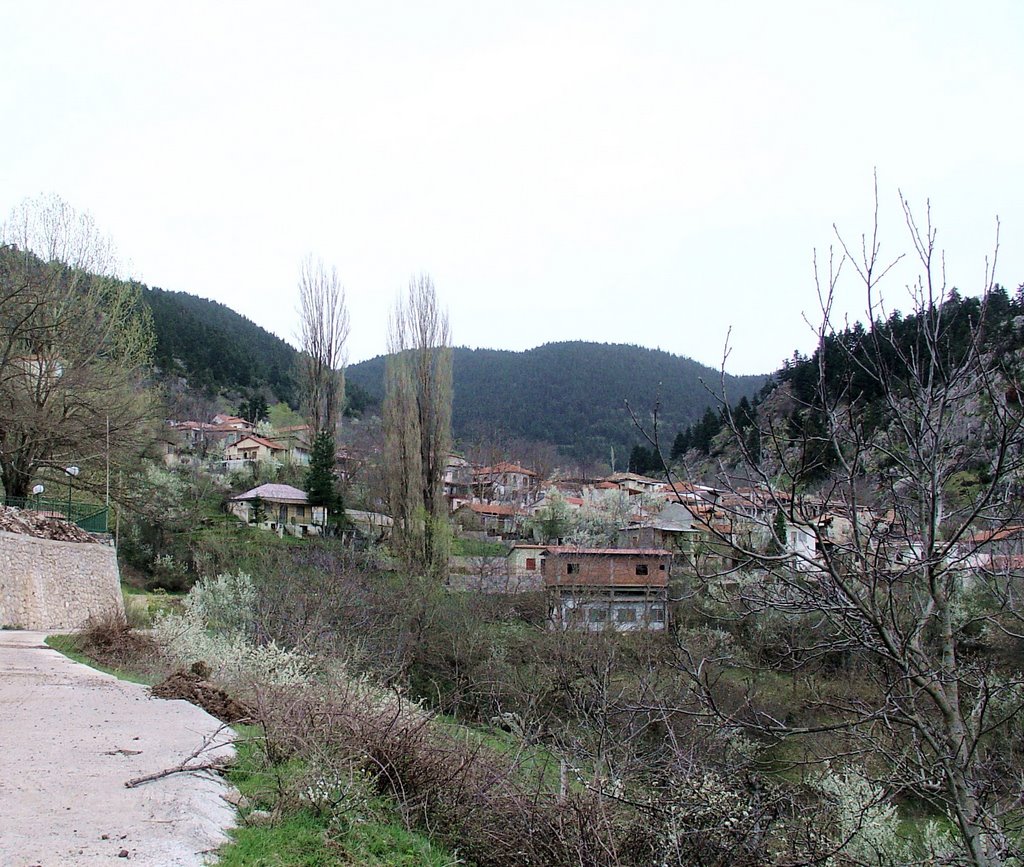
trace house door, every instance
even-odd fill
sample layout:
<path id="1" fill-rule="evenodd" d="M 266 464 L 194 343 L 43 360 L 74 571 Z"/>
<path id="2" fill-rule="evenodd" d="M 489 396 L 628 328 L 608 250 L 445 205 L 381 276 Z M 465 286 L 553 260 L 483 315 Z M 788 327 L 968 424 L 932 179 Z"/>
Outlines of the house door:
<path id="1" fill-rule="evenodd" d="M 283 526 L 287 521 L 287 505 L 280 505 L 279 508 L 278 519 L 278 523 Z"/>

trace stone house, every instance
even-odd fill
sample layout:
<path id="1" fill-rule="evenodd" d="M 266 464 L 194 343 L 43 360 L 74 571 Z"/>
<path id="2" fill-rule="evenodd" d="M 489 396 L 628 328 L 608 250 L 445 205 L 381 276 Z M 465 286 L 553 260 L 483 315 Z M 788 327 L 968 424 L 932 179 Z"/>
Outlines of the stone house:
<path id="1" fill-rule="evenodd" d="M 310 461 L 312 436 L 308 425 L 294 425 L 276 429 L 273 434 L 273 441 L 283 446 L 286 451 L 286 459 L 292 463 L 302 466 L 308 465 Z"/>
<path id="2" fill-rule="evenodd" d="M 495 537 L 502 537 L 513 534 L 516 530 L 523 517 L 515 507 L 505 504 L 475 503 L 468 503 L 461 506 L 455 513 L 456 519 L 466 531 L 482 531 L 485 535 Z"/>
<path id="3" fill-rule="evenodd" d="M 454 512 L 463 505 L 471 501 L 473 496 L 474 468 L 465 458 L 455 454 L 449 454 L 446 464 L 443 479 L 443 486 L 444 494 L 449 504 L 450 511 Z"/>
<path id="4" fill-rule="evenodd" d="M 320 535 L 326 522 L 326 515 L 323 506 L 310 506 L 306 492 L 288 485 L 267 483 L 233 497 L 229 502 L 230 511 L 247 524 L 256 523 L 257 500 L 263 513 L 257 525 L 261 528 L 276 532 L 280 535 L 288 534 L 295 536 Z"/>
<path id="5" fill-rule="evenodd" d="M 533 499 L 537 488 L 537 476 L 535 472 L 509 462 L 500 462 L 493 466 L 483 467 L 473 472 L 473 493 L 481 501 L 523 504 Z"/>

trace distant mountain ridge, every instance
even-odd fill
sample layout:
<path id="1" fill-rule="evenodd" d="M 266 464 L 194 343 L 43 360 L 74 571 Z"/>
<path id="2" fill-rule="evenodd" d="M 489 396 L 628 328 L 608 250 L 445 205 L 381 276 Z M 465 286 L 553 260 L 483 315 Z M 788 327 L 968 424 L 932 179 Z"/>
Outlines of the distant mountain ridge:
<path id="1" fill-rule="evenodd" d="M 656 403 L 660 403 L 659 424 L 667 452 L 677 431 L 699 420 L 709 406 L 717 405 L 714 395 L 721 391 L 720 371 L 672 353 L 630 345 L 572 341 L 551 343 L 526 351 L 457 348 L 453 349 L 453 429 L 458 439 L 487 441 L 497 434 L 556 444 L 567 454 L 578 459 L 605 458 L 613 447 L 624 464 L 631 447 L 642 439 L 629 415 L 626 404 L 647 421 Z M 386 357 L 380 356 L 347 368 L 347 378 L 378 400 L 382 398 Z M 767 375 L 725 376 L 725 386 L 729 401 L 752 396 L 766 383 Z"/>

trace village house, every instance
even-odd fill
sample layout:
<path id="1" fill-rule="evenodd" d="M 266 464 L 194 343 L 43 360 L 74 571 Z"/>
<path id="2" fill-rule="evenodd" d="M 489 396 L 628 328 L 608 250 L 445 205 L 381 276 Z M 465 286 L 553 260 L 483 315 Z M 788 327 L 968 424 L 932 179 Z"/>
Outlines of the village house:
<path id="1" fill-rule="evenodd" d="M 629 472 L 618 472 L 606 477 L 605 482 L 614 486 L 620 490 L 625 491 L 631 495 L 656 493 L 664 487 L 664 481 Z"/>
<path id="2" fill-rule="evenodd" d="M 606 503 L 610 500 L 620 499 L 627 494 L 617 485 L 613 482 L 602 480 L 597 482 L 584 484 L 581 489 L 580 494 L 589 504 L 602 504 Z"/>
<path id="3" fill-rule="evenodd" d="M 537 473 L 510 462 L 501 462 L 495 465 L 478 469 L 473 472 L 473 491 L 476 498 L 483 502 L 495 502 L 521 505 L 530 501 L 535 493 L 537 486 Z"/>
<path id="4" fill-rule="evenodd" d="M 443 479 L 443 486 L 444 494 L 449 504 L 449 509 L 452 513 L 473 499 L 474 470 L 472 465 L 464 458 L 455 454 L 450 454 L 447 459 Z"/>
<path id="5" fill-rule="evenodd" d="M 249 425 L 249 430 L 230 424 L 209 423 L 192 421 L 171 422 L 172 429 L 182 435 L 187 445 L 193 448 L 202 449 L 221 442 L 229 444 L 234 442 L 252 429 Z"/>
<path id="6" fill-rule="evenodd" d="M 306 492 L 288 485 L 267 483 L 233 497 L 229 502 L 229 510 L 243 522 L 276 532 L 280 535 L 288 534 L 294 536 L 321 535 L 326 522 L 326 511 L 322 506 L 310 506 Z"/>
<path id="7" fill-rule="evenodd" d="M 504 504 L 474 502 L 462 505 L 455 513 L 455 517 L 464 530 L 471 532 L 480 532 L 491 537 L 501 537 L 514 534 L 525 516 L 513 506 Z"/>
<path id="8" fill-rule="evenodd" d="M 541 565 L 544 553 L 548 546 L 528 543 L 515 542 L 506 557 L 508 576 L 518 589 L 540 589 L 542 585 Z"/>
<path id="9" fill-rule="evenodd" d="M 346 509 L 345 514 L 352 528 L 365 539 L 375 544 L 384 542 L 391 537 L 394 522 L 392 517 L 384 513 L 352 509 Z"/>
<path id="10" fill-rule="evenodd" d="M 654 548 L 606 549 L 550 546 L 542 550 L 541 571 L 545 588 L 549 595 L 549 621 L 552 629 L 612 630 L 619 631 L 650 630 L 660 631 L 668 627 L 668 587 L 672 555 L 670 551 Z"/>
<path id="11" fill-rule="evenodd" d="M 214 425 L 230 428 L 248 433 L 254 432 L 256 428 L 253 423 L 241 417 L 222 414 L 218 414 L 213 417 L 212 421 Z"/>
<path id="12" fill-rule="evenodd" d="M 958 553 L 965 563 L 978 570 L 991 573 L 1011 571 L 1017 573 L 1024 569 L 1024 526 L 1016 525 L 1008 525 L 992 529 L 979 530 L 973 533 L 958 546 Z"/>
<path id="13" fill-rule="evenodd" d="M 335 454 L 335 464 L 339 480 L 347 483 L 353 481 L 357 476 L 364 462 L 363 457 L 352 448 L 342 447 L 337 450 Z"/>
<path id="14" fill-rule="evenodd" d="M 685 562 L 689 562 L 692 556 L 695 540 L 701 537 L 701 531 L 695 524 L 695 517 L 692 509 L 682 504 L 669 502 L 662 505 L 660 509 L 630 522 L 618 531 L 618 541 L 623 547 L 644 548 L 658 548 L 671 551 Z"/>
<path id="15" fill-rule="evenodd" d="M 580 511 L 587 505 L 586 501 L 581 497 L 560 494 L 554 487 L 541 493 L 539 497 L 528 505 L 524 511 L 528 514 L 534 516 L 543 511 L 561 504 L 570 512 Z"/>
<path id="16" fill-rule="evenodd" d="M 286 460 L 294 464 L 305 466 L 309 464 L 311 451 L 311 433 L 308 425 L 294 425 L 275 429 L 273 433 L 273 441 L 283 446 L 286 452 Z"/>
<path id="17" fill-rule="evenodd" d="M 249 464 L 274 460 L 283 461 L 287 454 L 287 449 L 283 444 L 253 434 L 244 436 L 236 442 L 225 447 L 224 454 L 225 465 L 229 469 L 235 469 Z"/>

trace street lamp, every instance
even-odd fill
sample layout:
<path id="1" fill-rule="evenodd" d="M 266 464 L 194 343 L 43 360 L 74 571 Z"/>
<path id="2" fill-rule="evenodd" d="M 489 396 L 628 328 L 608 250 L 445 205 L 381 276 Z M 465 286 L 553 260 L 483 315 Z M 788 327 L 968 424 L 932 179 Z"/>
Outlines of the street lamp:
<path id="1" fill-rule="evenodd" d="M 45 489 L 42 484 L 37 484 L 33 487 L 32 492 L 36 499 L 36 510 L 39 511 L 39 498 L 43 493 Z"/>
<path id="2" fill-rule="evenodd" d="M 68 475 L 69 481 L 68 503 L 67 510 L 67 519 L 71 522 L 71 508 L 72 486 L 73 479 L 79 475 L 80 471 L 79 467 L 75 466 L 70 466 L 65 468 L 64 472 Z"/>

